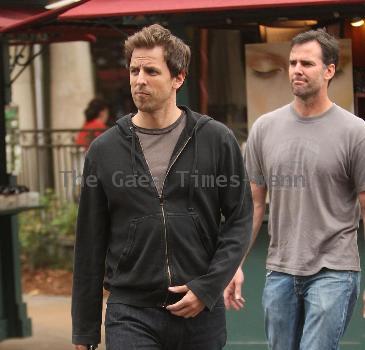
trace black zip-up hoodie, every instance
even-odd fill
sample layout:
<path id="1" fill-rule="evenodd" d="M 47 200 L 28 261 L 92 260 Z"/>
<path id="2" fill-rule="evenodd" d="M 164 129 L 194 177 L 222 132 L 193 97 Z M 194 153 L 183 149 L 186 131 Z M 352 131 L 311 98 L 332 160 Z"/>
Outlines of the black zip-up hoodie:
<path id="1" fill-rule="evenodd" d="M 187 285 L 211 311 L 222 296 L 222 292 L 233 276 L 250 242 L 252 226 L 252 201 L 250 187 L 245 178 L 245 172 L 240 149 L 231 131 L 224 125 L 208 117 L 196 113 L 185 107 L 179 107 L 186 112 L 186 125 L 173 152 L 163 187 L 162 196 L 158 195 L 131 120 L 132 114 L 118 120 L 115 126 L 104 133 L 91 144 L 85 162 L 76 233 L 72 310 L 74 344 L 95 344 L 100 342 L 100 334 L 103 284 L 111 293 L 109 301 L 144 307 L 163 307 L 175 302 L 183 296 L 168 292 L 168 286 Z"/>

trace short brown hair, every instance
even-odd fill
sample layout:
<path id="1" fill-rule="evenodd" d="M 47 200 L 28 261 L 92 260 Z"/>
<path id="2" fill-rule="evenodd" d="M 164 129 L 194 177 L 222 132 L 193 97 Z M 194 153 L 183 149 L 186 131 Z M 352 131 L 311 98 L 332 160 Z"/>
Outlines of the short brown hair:
<path id="1" fill-rule="evenodd" d="M 129 67 L 133 50 L 137 48 L 153 48 L 160 45 L 164 50 L 164 57 L 172 77 L 175 77 L 183 71 L 187 76 L 191 54 L 189 46 L 185 44 L 182 40 L 175 36 L 167 29 L 158 24 L 154 24 L 144 28 L 127 38 L 124 44 L 124 50 L 127 66 Z"/>
<path id="2" fill-rule="evenodd" d="M 332 36 L 322 29 L 318 29 L 316 30 L 312 30 L 305 32 L 299 34 L 293 38 L 291 44 L 291 49 L 295 45 L 300 45 L 312 41 L 316 41 L 320 45 L 322 53 L 322 59 L 323 63 L 327 66 L 330 64 L 334 64 L 336 69 L 339 59 L 339 45 L 337 39 Z"/>
<path id="3" fill-rule="evenodd" d="M 312 30 L 300 33 L 293 38 L 291 42 L 291 48 L 296 45 L 304 44 L 308 42 L 315 41 L 320 45 L 322 53 L 322 61 L 326 67 L 331 64 L 334 64 L 335 68 L 335 73 L 337 68 L 339 60 L 339 44 L 337 39 L 329 34 L 323 29 L 319 29 L 315 30 Z M 328 85 L 329 85 L 332 79 L 330 79 Z"/>

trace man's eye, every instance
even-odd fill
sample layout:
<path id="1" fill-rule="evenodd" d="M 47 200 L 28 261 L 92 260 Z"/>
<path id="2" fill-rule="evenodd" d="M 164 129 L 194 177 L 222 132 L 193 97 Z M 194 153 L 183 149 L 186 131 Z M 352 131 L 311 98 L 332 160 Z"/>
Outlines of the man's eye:
<path id="1" fill-rule="evenodd" d="M 138 74 L 138 70 L 134 69 L 131 69 L 130 72 L 131 75 L 135 75 Z"/>

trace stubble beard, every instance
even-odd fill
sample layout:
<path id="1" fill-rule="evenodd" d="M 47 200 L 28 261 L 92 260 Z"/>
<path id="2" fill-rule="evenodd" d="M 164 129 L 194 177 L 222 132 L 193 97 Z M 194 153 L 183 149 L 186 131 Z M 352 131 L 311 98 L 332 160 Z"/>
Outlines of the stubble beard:
<path id="1" fill-rule="evenodd" d="M 133 100 L 135 105 L 139 111 L 148 113 L 153 112 L 153 102 L 152 104 L 150 100 L 149 102 L 147 98 L 141 98 L 137 96 L 132 96 Z"/>
<path id="2" fill-rule="evenodd" d="M 293 83 L 291 85 L 293 95 L 303 100 L 307 100 L 318 93 L 319 89 L 315 87 L 310 85 L 304 86 L 295 87 Z"/>

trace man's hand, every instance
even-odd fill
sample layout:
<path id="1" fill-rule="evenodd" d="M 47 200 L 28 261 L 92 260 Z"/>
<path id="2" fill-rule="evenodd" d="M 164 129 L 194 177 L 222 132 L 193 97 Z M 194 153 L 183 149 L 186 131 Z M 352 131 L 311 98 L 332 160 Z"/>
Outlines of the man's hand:
<path id="1" fill-rule="evenodd" d="M 186 318 L 196 317 L 205 307 L 204 303 L 185 285 L 182 286 L 177 286 L 168 288 L 170 292 L 177 293 L 186 293 L 184 297 L 180 300 L 174 304 L 167 306 L 166 309 L 170 311 L 174 315 Z"/>
<path id="2" fill-rule="evenodd" d="M 75 345 L 75 350 L 87 350 L 87 346 L 85 345 Z"/>
<path id="3" fill-rule="evenodd" d="M 244 307 L 245 300 L 242 296 L 241 291 L 241 287 L 244 281 L 244 275 L 242 270 L 241 267 L 239 267 L 231 281 L 225 289 L 224 292 L 224 300 L 225 306 L 227 310 L 231 308 L 231 307 L 236 310 L 238 310 Z"/>

